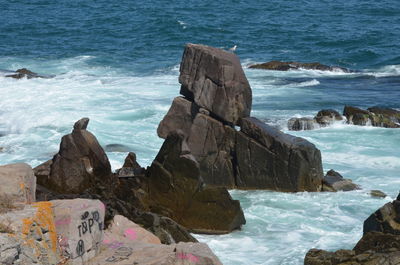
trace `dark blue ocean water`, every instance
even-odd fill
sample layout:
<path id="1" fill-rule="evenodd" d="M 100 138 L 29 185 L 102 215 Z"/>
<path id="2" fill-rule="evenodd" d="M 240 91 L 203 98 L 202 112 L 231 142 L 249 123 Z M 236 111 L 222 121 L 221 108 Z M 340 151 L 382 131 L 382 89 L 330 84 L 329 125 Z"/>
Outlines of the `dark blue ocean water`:
<path id="1" fill-rule="evenodd" d="M 144 166 L 149 165 L 163 142 L 156 135 L 157 125 L 167 111 L 173 98 L 179 94 L 178 71 L 184 45 L 189 42 L 205 44 L 227 49 L 235 45 L 245 71 L 253 90 L 253 115 L 286 131 L 286 121 L 293 116 L 314 116 L 321 108 L 333 108 L 339 111 L 347 104 L 363 107 L 378 105 L 400 109 L 400 0 L 370 1 L 355 0 L 241 1 L 180 1 L 30 0 L 0 0 L 0 69 L 14 70 L 25 67 L 42 74 L 55 74 L 56 78 L 46 79 L 15 80 L 3 77 L 0 70 L 0 164 L 26 162 L 35 166 L 49 159 L 57 151 L 61 136 L 70 131 L 74 121 L 85 116 L 91 117 L 89 128 L 98 138 L 101 144 L 122 144 L 138 154 L 139 162 Z M 224 263 L 230 265 L 253 264 L 301 264 L 307 250 L 314 247 L 334 250 L 353 247 L 362 233 L 362 222 L 371 213 L 386 202 L 396 197 L 400 186 L 400 131 L 393 129 L 362 127 L 339 124 L 329 128 L 294 133 L 314 143 L 322 152 L 324 171 L 333 168 L 362 186 L 363 190 L 345 193 L 291 194 L 264 191 L 250 192 L 233 191 L 233 196 L 241 201 L 248 222 L 242 231 L 223 236 L 198 236 L 202 241 L 207 242 Z M 349 68 L 356 72 L 350 74 L 314 71 L 282 72 L 247 69 L 248 65 L 272 60 L 315 62 Z M 107 152 L 114 170 L 122 165 L 126 152 Z M 371 199 L 367 192 L 372 189 L 381 189 L 390 196 L 383 200 Z"/>

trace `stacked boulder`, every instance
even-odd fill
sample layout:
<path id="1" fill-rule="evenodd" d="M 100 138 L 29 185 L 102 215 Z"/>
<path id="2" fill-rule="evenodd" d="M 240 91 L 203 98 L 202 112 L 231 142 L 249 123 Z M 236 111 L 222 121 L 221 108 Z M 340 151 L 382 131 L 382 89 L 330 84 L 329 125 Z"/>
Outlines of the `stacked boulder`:
<path id="1" fill-rule="evenodd" d="M 352 250 L 339 250 L 335 252 L 330 252 L 323 250 L 315 249 L 311 249 L 306 255 L 304 262 L 305 265 L 339 265 L 352 264 L 356 265 L 367 264 L 379 264 L 383 265 L 400 264 L 400 193 L 396 200 L 386 204 L 370 216 L 364 223 L 363 236 Z"/>
<path id="2" fill-rule="evenodd" d="M 238 59 L 234 54 L 219 49 L 201 45 L 188 44 L 185 49 L 180 69 L 181 94 L 185 97 L 175 98 L 169 111 L 159 125 L 157 132 L 160 137 L 166 139 L 172 132 L 180 130 L 186 140 L 188 151 L 199 164 L 200 174 L 205 184 L 230 188 L 253 189 L 266 189 L 291 192 L 304 191 L 319 191 L 321 187 L 321 181 L 323 176 L 320 152 L 315 146 L 304 139 L 288 135 L 250 116 L 252 97 L 251 89 Z M 235 126 L 240 126 L 240 131 L 235 130 Z"/>

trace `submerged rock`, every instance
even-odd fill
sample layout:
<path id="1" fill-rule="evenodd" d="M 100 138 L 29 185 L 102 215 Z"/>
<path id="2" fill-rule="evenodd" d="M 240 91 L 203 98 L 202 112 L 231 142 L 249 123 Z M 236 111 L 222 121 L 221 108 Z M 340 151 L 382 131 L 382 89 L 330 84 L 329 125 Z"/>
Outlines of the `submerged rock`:
<path id="1" fill-rule="evenodd" d="M 317 62 L 309 63 L 289 62 L 275 61 L 271 61 L 265 63 L 252 65 L 248 67 L 251 68 L 258 69 L 271 70 L 282 71 L 297 70 L 301 69 L 312 70 L 329 71 L 344 72 L 352 72 L 348 69 L 336 66 L 329 66 L 321 64 Z"/>
<path id="2" fill-rule="evenodd" d="M 328 126 L 338 121 L 344 120 L 343 119 L 343 118 L 337 111 L 330 109 L 324 109 L 320 111 L 319 111 L 315 117 L 313 118 L 308 118 L 304 117 L 300 118 L 291 118 L 288 122 L 288 129 L 291 130 L 295 131 L 306 130 L 312 130 L 317 128 L 324 127 Z"/>
<path id="3" fill-rule="evenodd" d="M 104 149 L 105 149 L 106 152 L 129 152 L 131 149 L 127 146 L 120 144 L 109 144 L 107 145 L 106 145 Z"/>
<path id="4" fill-rule="evenodd" d="M 339 191 L 348 191 L 360 189 L 360 187 L 352 182 L 352 180 L 348 179 L 344 179 L 342 175 L 332 169 L 326 173 L 326 174 L 323 179 L 322 184 L 322 191 L 330 191 L 334 192 Z"/>
<path id="5" fill-rule="evenodd" d="M 180 93 L 201 107 L 206 109 L 223 121 L 232 124 L 238 124 L 240 118 L 247 117 L 250 115 L 252 100 L 252 91 L 238 59 L 236 55 L 217 48 L 202 45 L 192 44 L 187 44 L 183 56 L 180 68 L 179 82 L 182 84 Z"/>
<path id="6" fill-rule="evenodd" d="M 29 70 L 25 68 L 20 69 L 16 70 L 14 74 L 5 75 L 5 77 L 9 77 L 17 79 L 28 78 L 26 79 L 37 78 L 49 78 L 52 76 L 43 76 Z"/>
<path id="7" fill-rule="evenodd" d="M 287 125 L 289 130 L 297 131 L 306 130 L 312 130 L 319 127 L 315 119 L 311 118 L 301 117 L 303 118 L 292 118 L 288 121 L 288 125 Z"/>
<path id="8" fill-rule="evenodd" d="M 388 196 L 383 192 L 379 190 L 371 190 L 370 193 L 371 196 L 373 197 L 384 198 Z"/>

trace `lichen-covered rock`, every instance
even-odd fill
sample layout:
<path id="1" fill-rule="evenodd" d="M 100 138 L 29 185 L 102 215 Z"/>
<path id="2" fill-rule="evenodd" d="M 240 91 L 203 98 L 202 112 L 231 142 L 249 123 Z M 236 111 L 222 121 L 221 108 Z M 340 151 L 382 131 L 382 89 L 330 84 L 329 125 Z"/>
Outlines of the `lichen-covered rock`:
<path id="1" fill-rule="evenodd" d="M 330 71 L 349 72 L 351 71 L 349 70 L 341 67 L 324 65 L 317 62 L 310 63 L 290 62 L 275 61 L 271 61 L 265 63 L 252 65 L 248 67 L 251 68 L 257 69 L 272 70 L 281 71 L 298 70 L 302 69 L 311 70 Z"/>
<path id="2" fill-rule="evenodd" d="M 311 143 L 304 139 L 286 134 L 262 122 L 255 118 L 246 118 L 242 119 L 241 130 L 237 137 L 236 154 L 238 177 L 236 182 L 238 187 L 249 188 L 261 188 L 282 191 L 296 192 L 301 191 L 320 191 L 323 177 L 321 157 L 320 151 Z"/>
<path id="3" fill-rule="evenodd" d="M 82 193 L 86 190 L 95 186 L 105 186 L 110 185 L 115 179 L 111 172 L 111 167 L 108 159 L 103 149 L 98 142 L 95 136 L 85 129 L 89 120 L 88 118 L 83 118 L 75 123 L 72 133 L 62 137 L 59 152 L 53 157 L 48 178 L 40 177 L 38 183 L 54 191 L 61 193 Z"/>
<path id="4" fill-rule="evenodd" d="M 352 180 L 348 179 L 344 179 L 342 175 L 332 169 L 326 173 L 326 174 L 323 179 L 322 184 L 322 191 L 330 191 L 334 192 L 339 191 L 348 191 L 360 189 L 360 187 L 352 182 Z"/>
<path id="5" fill-rule="evenodd" d="M 181 94 L 201 107 L 205 108 L 220 119 L 232 124 L 237 124 L 240 118 L 248 117 L 251 110 L 252 98 L 252 94 L 250 86 L 244 73 L 239 60 L 236 55 L 217 48 L 202 45 L 190 44 L 186 45 L 180 68 L 180 74 L 179 81 L 181 84 Z"/>
<path id="6" fill-rule="evenodd" d="M 395 109 L 385 108 L 373 107 L 366 110 L 350 106 L 345 106 L 343 114 L 347 118 L 347 122 L 351 124 L 364 126 L 369 125 L 377 127 L 394 128 L 400 128 L 400 111 L 394 110 Z"/>
<path id="7" fill-rule="evenodd" d="M 150 211 L 166 216 L 171 218 L 190 230 L 195 232 L 210 233 L 227 233 L 239 228 L 246 222 L 238 201 L 233 200 L 225 188 L 209 188 L 205 186 L 201 177 L 198 163 L 191 153 L 186 141 L 183 133 L 170 133 L 148 171 L 148 193 L 147 202 Z"/>
<path id="8" fill-rule="evenodd" d="M 12 164 L 0 166 L 0 196 L 8 198 L 14 204 L 27 204 L 35 202 L 36 182 L 36 178 L 32 169 L 28 164 L 22 163 L 18 163 L 16 164 Z"/>

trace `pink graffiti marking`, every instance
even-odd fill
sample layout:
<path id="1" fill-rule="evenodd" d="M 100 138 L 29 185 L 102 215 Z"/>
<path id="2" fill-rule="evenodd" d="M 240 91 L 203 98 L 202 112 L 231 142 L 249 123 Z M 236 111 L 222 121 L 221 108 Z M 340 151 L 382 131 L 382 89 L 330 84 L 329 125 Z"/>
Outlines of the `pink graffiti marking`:
<path id="1" fill-rule="evenodd" d="M 55 225 L 57 226 L 66 225 L 71 223 L 71 217 L 65 217 L 67 218 L 60 219 L 55 221 Z"/>
<path id="2" fill-rule="evenodd" d="M 110 248 L 112 249 L 116 249 L 124 245 L 123 243 L 118 241 L 106 239 L 105 240 L 104 238 L 103 243 L 106 245 Z"/>
<path id="3" fill-rule="evenodd" d="M 199 262 L 199 258 L 198 257 L 194 255 L 189 253 L 190 254 L 182 253 L 177 253 L 176 255 L 178 259 L 187 260 L 191 262 L 195 263 Z"/>
<path id="4" fill-rule="evenodd" d="M 131 240 L 133 240 L 137 239 L 137 234 L 135 230 L 131 228 L 127 228 L 129 229 L 126 229 L 124 233 L 125 237 L 126 237 Z"/>

